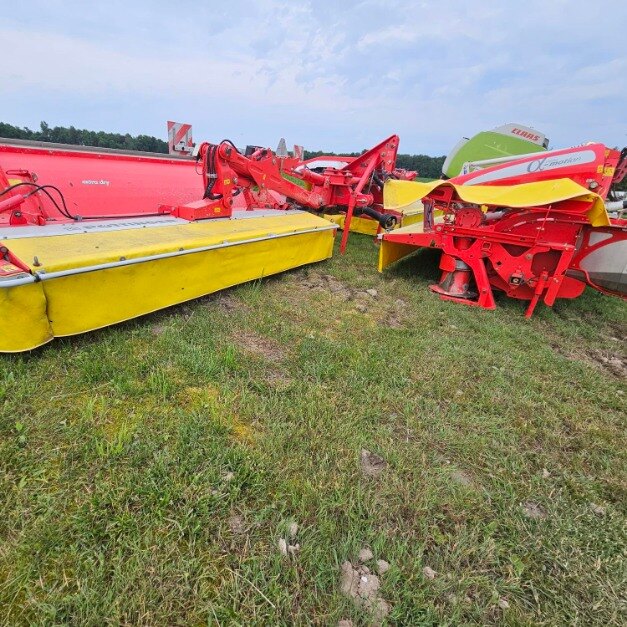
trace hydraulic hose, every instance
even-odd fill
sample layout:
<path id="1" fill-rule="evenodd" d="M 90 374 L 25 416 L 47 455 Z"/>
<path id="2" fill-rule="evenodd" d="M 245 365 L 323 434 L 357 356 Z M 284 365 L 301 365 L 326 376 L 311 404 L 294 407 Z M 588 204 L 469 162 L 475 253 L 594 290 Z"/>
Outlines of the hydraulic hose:
<path id="1" fill-rule="evenodd" d="M 206 171 L 207 169 L 207 177 L 208 181 L 203 198 L 211 200 L 218 200 L 222 198 L 222 194 L 214 194 L 212 190 L 217 179 L 217 175 L 215 163 L 218 146 L 210 144 L 207 150 L 206 158 L 207 162 Z"/>
<path id="2" fill-rule="evenodd" d="M 378 222 L 384 230 L 388 230 L 393 229 L 397 222 L 397 218 L 393 215 L 388 214 L 384 214 L 378 211 L 371 207 L 364 207 L 359 213 L 364 214 L 372 218 Z"/>

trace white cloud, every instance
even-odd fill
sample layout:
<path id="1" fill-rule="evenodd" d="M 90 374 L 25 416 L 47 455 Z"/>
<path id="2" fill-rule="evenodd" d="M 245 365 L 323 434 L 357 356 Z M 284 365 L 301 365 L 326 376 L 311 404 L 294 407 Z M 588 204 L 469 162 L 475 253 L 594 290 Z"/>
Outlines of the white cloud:
<path id="1" fill-rule="evenodd" d="M 398 24 L 380 30 L 367 33 L 357 41 L 357 48 L 361 50 L 365 50 L 373 46 L 384 45 L 404 45 L 416 42 L 424 31 L 420 28 L 413 28 L 409 25 L 405 24 Z"/>

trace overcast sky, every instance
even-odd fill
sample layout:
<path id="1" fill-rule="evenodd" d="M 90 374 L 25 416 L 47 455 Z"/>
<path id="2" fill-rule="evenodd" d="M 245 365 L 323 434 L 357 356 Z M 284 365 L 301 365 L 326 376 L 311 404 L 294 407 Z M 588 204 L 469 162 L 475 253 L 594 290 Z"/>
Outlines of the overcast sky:
<path id="1" fill-rule="evenodd" d="M 275 146 L 281 136 L 312 149 L 350 151 L 363 149 L 396 132 L 401 135 L 401 152 L 444 155 L 460 137 L 508 122 L 525 123 L 546 133 L 555 147 L 595 140 L 622 146 L 627 143 L 627 1 L 521 0 L 412 2 L 404 0 L 260 0 L 128 1 L 80 2 L 69 0 L 11 3 L 1 0 L 0 51 L 4 66 L 0 99 L 0 121 L 36 128 L 41 120 L 56 125 L 166 137 L 166 119 L 192 123 L 195 140 L 229 138 L 241 145 L 252 143 Z"/>

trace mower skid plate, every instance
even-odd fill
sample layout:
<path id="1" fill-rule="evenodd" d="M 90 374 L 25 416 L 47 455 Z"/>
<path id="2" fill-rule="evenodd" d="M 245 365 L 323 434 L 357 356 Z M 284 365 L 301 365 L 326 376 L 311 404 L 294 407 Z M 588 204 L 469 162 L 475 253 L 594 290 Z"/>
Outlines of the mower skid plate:
<path id="1" fill-rule="evenodd" d="M 336 225 L 307 212 L 262 210 L 258 211 L 234 212 L 233 218 L 191 222 L 171 217 L 151 217 L 5 229 L 0 232 L 0 243 L 31 270 L 8 280 L 0 280 L 0 352 L 19 352 L 36 348 L 56 337 L 69 336 L 105 327 L 240 284 L 331 257 Z"/>

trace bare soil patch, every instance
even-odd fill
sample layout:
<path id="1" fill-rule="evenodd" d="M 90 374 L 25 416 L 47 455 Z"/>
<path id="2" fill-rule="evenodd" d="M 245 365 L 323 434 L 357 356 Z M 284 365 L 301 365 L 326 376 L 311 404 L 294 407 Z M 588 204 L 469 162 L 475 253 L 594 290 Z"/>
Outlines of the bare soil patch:
<path id="1" fill-rule="evenodd" d="M 547 514 L 546 510 L 543 506 L 531 501 L 528 501 L 522 504 L 523 513 L 528 518 L 541 520 L 546 518 Z"/>
<path id="2" fill-rule="evenodd" d="M 228 293 L 219 293 L 215 299 L 215 302 L 219 308 L 227 312 L 240 310 L 245 311 L 250 311 L 250 307 L 240 299 L 227 292 Z"/>
<path id="3" fill-rule="evenodd" d="M 365 449 L 361 450 L 361 456 L 360 460 L 362 473 L 366 476 L 372 478 L 379 477 L 383 472 L 387 466 L 387 462 L 380 456 Z"/>
<path id="4" fill-rule="evenodd" d="M 620 378 L 627 378 L 627 357 L 618 353 L 596 350 L 587 353 L 588 357 L 603 369 Z"/>
<path id="5" fill-rule="evenodd" d="M 283 347 L 277 342 L 269 338 L 260 335 L 251 331 L 244 331 L 238 333 L 234 340 L 247 352 L 259 356 L 271 362 L 280 362 L 286 357 L 286 353 Z"/>
<path id="6" fill-rule="evenodd" d="M 462 470 L 455 470 L 451 475 L 451 479 L 457 484 L 462 486 L 472 488 L 470 487 L 475 487 L 474 482 L 471 476 L 466 472 Z"/>
<path id="7" fill-rule="evenodd" d="M 619 378 L 627 378 L 627 356 L 624 352 L 595 349 L 584 351 L 569 351 L 554 343 L 551 346 L 555 352 L 571 360 L 584 362 Z"/>
<path id="8" fill-rule="evenodd" d="M 371 572 L 369 568 L 364 564 L 360 564 L 355 566 L 349 561 L 345 561 L 341 567 L 341 577 L 340 586 L 342 594 L 352 600 L 357 607 L 363 608 L 372 614 L 373 620 L 373 624 L 382 624 L 390 610 L 389 604 L 379 594 L 380 582 L 379 577 Z"/>
<path id="9" fill-rule="evenodd" d="M 229 527 L 231 531 L 234 535 L 242 535 L 245 531 L 245 524 L 244 520 L 242 516 L 237 514 L 234 514 L 229 517 L 228 521 Z"/>

